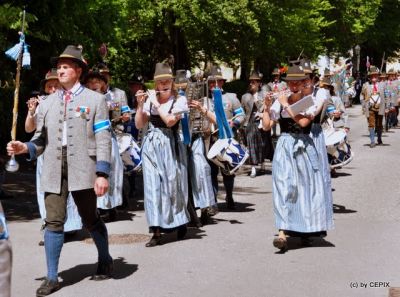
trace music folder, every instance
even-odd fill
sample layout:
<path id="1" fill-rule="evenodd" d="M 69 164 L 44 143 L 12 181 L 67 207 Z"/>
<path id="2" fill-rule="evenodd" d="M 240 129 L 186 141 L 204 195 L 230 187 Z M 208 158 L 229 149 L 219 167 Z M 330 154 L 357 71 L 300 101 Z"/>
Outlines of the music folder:
<path id="1" fill-rule="evenodd" d="M 303 98 L 290 106 L 290 108 L 294 115 L 297 115 L 305 111 L 314 105 L 313 97 L 310 95 Z M 282 113 L 282 115 L 287 116 L 288 114 L 286 110 L 285 109 Z"/>

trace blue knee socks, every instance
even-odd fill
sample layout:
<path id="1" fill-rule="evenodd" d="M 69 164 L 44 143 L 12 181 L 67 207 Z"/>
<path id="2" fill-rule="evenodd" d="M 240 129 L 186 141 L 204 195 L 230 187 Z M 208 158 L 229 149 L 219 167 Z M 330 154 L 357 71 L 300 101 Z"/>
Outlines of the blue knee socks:
<path id="1" fill-rule="evenodd" d="M 47 267 L 47 275 L 48 279 L 53 280 L 58 280 L 58 267 L 61 251 L 64 241 L 64 232 L 57 232 L 46 229 L 44 236 L 44 241 L 46 257 Z"/>
<path id="2" fill-rule="evenodd" d="M 375 130 L 374 128 L 370 128 L 369 130 L 369 134 L 371 143 L 375 143 Z"/>

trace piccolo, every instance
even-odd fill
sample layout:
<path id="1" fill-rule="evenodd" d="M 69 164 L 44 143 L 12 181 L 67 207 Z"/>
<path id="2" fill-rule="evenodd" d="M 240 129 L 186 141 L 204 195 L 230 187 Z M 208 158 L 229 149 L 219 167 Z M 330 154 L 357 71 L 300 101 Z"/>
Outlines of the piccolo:
<path id="1" fill-rule="evenodd" d="M 282 96 L 290 97 L 289 96 L 293 93 L 289 90 L 283 90 L 285 91 L 275 92 L 277 93 L 272 92 L 268 92 L 266 96 L 269 96 L 276 100 L 280 98 Z"/>
<path id="2" fill-rule="evenodd" d="M 136 97 L 145 95 L 148 96 L 150 95 L 149 91 L 145 92 L 139 94 L 135 94 Z M 171 91 L 169 88 L 168 90 L 158 91 L 154 91 L 155 94 L 162 93 L 166 93 Z"/>

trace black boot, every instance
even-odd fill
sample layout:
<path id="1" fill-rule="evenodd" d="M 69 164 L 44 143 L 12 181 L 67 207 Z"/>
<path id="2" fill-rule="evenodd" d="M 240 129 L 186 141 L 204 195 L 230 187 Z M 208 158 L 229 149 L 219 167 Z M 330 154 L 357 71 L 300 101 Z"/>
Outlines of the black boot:
<path id="1" fill-rule="evenodd" d="M 235 204 L 233 199 L 233 195 L 234 181 L 235 175 L 227 175 L 223 174 L 223 182 L 225 187 L 226 195 L 226 199 L 225 197 L 227 209 L 233 210 L 234 208 L 235 210 Z"/>
<path id="2" fill-rule="evenodd" d="M 236 208 L 235 203 L 232 196 L 228 196 L 228 194 L 225 199 L 226 201 L 226 205 L 227 209 L 231 210 L 235 210 Z"/>
<path id="3" fill-rule="evenodd" d="M 380 129 L 378 130 L 377 131 L 377 144 L 379 145 L 383 145 L 382 140 L 382 130 Z"/>
<path id="4" fill-rule="evenodd" d="M 111 258 L 110 262 L 106 263 L 102 262 L 99 262 L 98 265 L 97 269 L 96 274 L 91 277 L 91 280 L 98 281 L 100 281 L 108 279 L 112 277 L 113 269 L 114 269 L 113 265 L 113 261 Z"/>
<path id="5" fill-rule="evenodd" d="M 208 209 L 206 208 L 207 209 L 202 209 L 201 214 L 200 220 L 202 225 L 207 225 L 209 223 L 210 219 L 210 217 L 208 213 Z"/>
<path id="6" fill-rule="evenodd" d="M 187 208 L 190 216 L 190 220 L 189 227 L 193 227 L 200 228 L 202 227 L 202 223 L 201 223 L 194 207 L 194 205 L 192 199 L 194 198 L 190 197 L 189 198 Z"/>
<path id="7" fill-rule="evenodd" d="M 185 225 L 181 225 L 183 226 L 178 227 L 177 234 L 177 240 L 183 240 L 185 237 L 187 233 L 187 226 Z"/>
<path id="8" fill-rule="evenodd" d="M 90 279 L 97 281 L 104 280 L 110 278 L 113 270 L 113 262 L 112 258 L 109 253 L 108 234 L 107 229 L 103 221 L 99 220 L 95 225 L 94 228 L 89 231 L 98 251 L 98 267 L 95 275 Z"/>

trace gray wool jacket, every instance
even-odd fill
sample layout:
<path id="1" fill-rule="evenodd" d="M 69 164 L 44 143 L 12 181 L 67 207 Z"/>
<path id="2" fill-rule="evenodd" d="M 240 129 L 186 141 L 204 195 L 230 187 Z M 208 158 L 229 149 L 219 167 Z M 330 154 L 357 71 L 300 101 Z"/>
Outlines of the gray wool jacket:
<path id="1" fill-rule="evenodd" d="M 65 117 L 67 130 L 66 132 L 67 138 L 68 190 L 74 191 L 93 188 L 96 177 L 96 171 L 110 175 L 111 141 L 110 124 L 105 96 L 80 86 L 65 108 L 63 97 L 63 91 L 60 90 L 49 96 L 41 104 L 37 118 L 37 129 L 31 141 L 27 143 L 31 161 L 43 153 L 43 165 L 40 189 L 44 192 L 55 193 L 61 193 L 62 145 L 64 122 Z M 66 117 L 63 116 L 66 108 Z"/>

